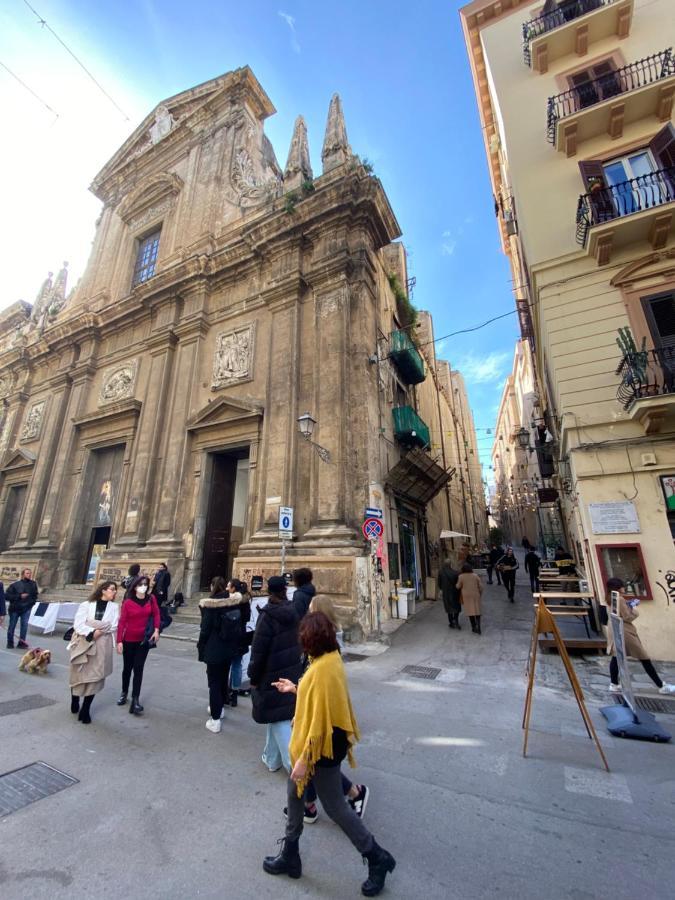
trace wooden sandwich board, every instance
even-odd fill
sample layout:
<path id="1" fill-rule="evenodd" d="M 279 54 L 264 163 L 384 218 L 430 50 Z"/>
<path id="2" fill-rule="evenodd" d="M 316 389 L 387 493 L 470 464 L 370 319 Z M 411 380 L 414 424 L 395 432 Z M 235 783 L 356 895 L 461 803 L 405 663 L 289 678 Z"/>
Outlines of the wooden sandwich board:
<path id="1" fill-rule="evenodd" d="M 528 681 L 522 725 L 524 732 L 523 757 L 527 755 L 530 719 L 531 715 L 539 634 L 548 633 L 552 634 L 560 657 L 563 663 L 589 737 L 594 741 L 604 765 L 605 769 L 609 772 L 609 767 L 584 701 L 583 692 L 570 658 L 559 631 L 552 613 L 541 600 L 537 603 L 535 619 L 532 632 L 530 650 L 527 669 Z"/>

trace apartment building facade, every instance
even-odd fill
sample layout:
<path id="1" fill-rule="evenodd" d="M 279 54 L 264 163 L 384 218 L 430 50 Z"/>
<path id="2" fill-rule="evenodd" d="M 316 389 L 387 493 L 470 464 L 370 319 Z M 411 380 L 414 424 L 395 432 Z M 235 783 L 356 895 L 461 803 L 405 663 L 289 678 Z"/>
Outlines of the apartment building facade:
<path id="1" fill-rule="evenodd" d="M 460 11 L 474 81 L 503 249 L 510 259 L 522 336 L 533 348 L 542 419 L 532 433 L 546 495 L 561 506 L 563 537 L 598 591 L 612 574 L 623 578 L 642 599 L 641 629 L 655 658 L 675 658 L 675 617 L 671 614 L 674 582 L 675 478 L 675 129 L 673 125 L 675 17 L 671 0 L 547 0 L 546 4 L 503 0 L 476 0 Z"/>

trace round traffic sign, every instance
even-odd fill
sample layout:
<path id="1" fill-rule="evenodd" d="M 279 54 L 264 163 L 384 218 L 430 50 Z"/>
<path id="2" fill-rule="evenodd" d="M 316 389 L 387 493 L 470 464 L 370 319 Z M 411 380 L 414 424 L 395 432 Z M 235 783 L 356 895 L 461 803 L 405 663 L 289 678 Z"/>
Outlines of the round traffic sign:
<path id="1" fill-rule="evenodd" d="M 288 530 L 290 527 L 290 520 L 289 516 L 285 515 L 281 517 L 281 524 L 283 529 Z"/>
<path id="2" fill-rule="evenodd" d="M 383 535 L 383 524 L 381 520 L 373 517 L 365 518 L 362 528 L 363 533 L 365 538 L 369 540 L 376 540 Z"/>

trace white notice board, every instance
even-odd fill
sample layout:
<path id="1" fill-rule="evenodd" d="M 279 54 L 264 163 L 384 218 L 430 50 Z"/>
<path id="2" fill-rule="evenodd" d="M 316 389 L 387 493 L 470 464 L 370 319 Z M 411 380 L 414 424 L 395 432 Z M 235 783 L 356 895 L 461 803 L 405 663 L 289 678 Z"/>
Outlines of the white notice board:
<path id="1" fill-rule="evenodd" d="M 593 534 L 641 533 L 640 524 L 634 503 L 627 501 L 619 501 L 615 502 L 593 503 L 588 505 Z"/>

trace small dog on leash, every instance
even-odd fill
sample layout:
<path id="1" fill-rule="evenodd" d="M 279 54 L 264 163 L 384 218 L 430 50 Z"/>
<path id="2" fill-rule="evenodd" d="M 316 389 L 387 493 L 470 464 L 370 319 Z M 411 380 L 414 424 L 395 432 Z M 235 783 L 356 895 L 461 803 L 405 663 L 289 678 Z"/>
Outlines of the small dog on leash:
<path id="1" fill-rule="evenodd" d="M 26 652 L 19 663 L 19 670 L 28 672 L 32 674 L 45 674 L 51 659 L 51 651 L 42 649 L 38 647 Z"/>

